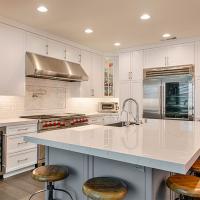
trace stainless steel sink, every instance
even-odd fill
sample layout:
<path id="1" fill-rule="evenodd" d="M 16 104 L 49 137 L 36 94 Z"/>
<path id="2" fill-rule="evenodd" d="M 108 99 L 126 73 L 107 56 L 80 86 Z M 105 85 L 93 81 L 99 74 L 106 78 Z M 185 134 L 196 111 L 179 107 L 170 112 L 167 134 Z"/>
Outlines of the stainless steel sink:
<path id="1" fill-rule="evenodd" d="M 120 127 L 122 127 L 126 126 L 126 123 L 124 121 L 120 121 L 122 122 L 119 122 L 111 124 L 105 125 L 106 126 Z M 132 122 L 131 121 L 130 125 L 136 124 Z"/>

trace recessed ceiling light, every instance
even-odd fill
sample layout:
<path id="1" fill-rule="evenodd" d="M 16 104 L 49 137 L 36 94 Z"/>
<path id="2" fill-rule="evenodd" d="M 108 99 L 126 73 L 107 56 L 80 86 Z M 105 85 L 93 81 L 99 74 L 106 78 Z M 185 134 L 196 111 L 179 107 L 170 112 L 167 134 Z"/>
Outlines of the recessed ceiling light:
<path id="1" fill-rule="evenodd" d="M 152 17 L 148 14 L 144 14 L 139 18 L 142 20 L 147 20 L 151 18 Z"/>
<path id="2" fill-rule="evenodd" d="M 118 42 L 114 43 L 114 46 L 118 46 L 122 45 Z"/>
<path id="3" fill-rule="evenodd" d="M 167 33 L 166 33 L 162 35 L 163 38 L 167 38 L 171 36 L 171 34 Z"/>
<path id="4" fill-rule="evenodd" d="M 44 13 L 48 11 L 47 7 L 43 6 L 39 6 L 37 9 L 38 11 Z"/>
<path id="5" fill-rule="evenodd" d="M 94 33 L 93 32 L 93 30 L 89 28 L 87 28 L 86 30 L 85 28 L 85 33 L 88 34 Z"/>

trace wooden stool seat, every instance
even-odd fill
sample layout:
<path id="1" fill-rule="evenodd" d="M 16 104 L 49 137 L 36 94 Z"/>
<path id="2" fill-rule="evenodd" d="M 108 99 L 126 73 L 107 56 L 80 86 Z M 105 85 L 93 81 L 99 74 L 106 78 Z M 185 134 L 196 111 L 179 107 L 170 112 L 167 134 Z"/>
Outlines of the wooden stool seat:
<path id="1" fill-rule="evenodd" d="M 179 194 L 183 195 L 187 197 L 200 198 L 200 178 L 194 176 L 186 175 L 173 175 L 168 178 L 166 183 L 169 188 L 173 191 Z"/>
<path id="2" fill-rule="evenodd" d="M 190 170 L 195 173 L 200 173 L 200 160 L 197 160 L 192 166 Z"/>
<path id="3" fill-rule="evenodd" d="M 34 170 L 33 169 L 32 175 L 33 179 L 34 179 L 41 182 L 53 182 L 57 181 L 62 180 L 69 176 L 69 172 L 67 167 L 65 166 L 51 165 L 47 165 L 49 166 L 43 166 L 39 167 Z"/>
<path id="4" fill-rule="evenodd" d="M 89 179 L 89 180 L 85 182 L 82 189 L 84 194 L 88 197 L 94 200 L 122 200 L 126 195 L 128 191 L 126 184 L 122 181 L 118 179 L 110 177 L 97 177 L 95 178 Z"/>

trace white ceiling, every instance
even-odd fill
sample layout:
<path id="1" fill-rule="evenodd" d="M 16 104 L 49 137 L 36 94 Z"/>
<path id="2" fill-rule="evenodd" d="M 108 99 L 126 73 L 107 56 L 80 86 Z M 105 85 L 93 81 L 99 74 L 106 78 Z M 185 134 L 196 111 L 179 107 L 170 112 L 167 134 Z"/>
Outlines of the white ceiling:
<path id="1" fill-rule="evenodd" d="M 22 23 L 68 39 L 98 50 L 108 51 L 112 51 L 118 48 L 126 48 L 138 45 L 150 44 L 159 42 L 163 33 L 168 32 L 180 38 L 200 36 L 200 0 L 0 0 L 0 15 Z M 39 13 L 36 9 L 39 4 L 43 4 L 48 7 L 49 11 L 44 14 Z M 140 17 L 143 13 L 147 13 L 151 15 L 151 19 L 148 21 L 141 21 Z M 93 29 L 94 33 L 90 35 L 86 35 L 83 30 L 88 27 Z M 121 42 L 121 47 L 113 47 L 114 42 Z"/>

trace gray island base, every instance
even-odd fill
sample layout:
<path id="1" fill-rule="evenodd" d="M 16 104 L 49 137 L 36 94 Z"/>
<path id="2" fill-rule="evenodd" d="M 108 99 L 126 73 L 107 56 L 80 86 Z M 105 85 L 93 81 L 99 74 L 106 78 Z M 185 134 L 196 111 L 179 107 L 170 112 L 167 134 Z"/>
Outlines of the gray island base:
<path id="1" fill-rule="evenodd" d="M 174 196 L 166 186 L 165 182 L 166 178 L 170 175 L 170 172 L 165 171 L 126 163 L 98 157 L 83 154 L 55 148 L 50 147 L 46 147 L 46 154 L 48 155 L 46 161 L 47 164 L 54 164 L 65 165 L 69 167 L 70 174 L 68 178 L 63 181 L 55 183 L 55 187 L 66 189 L 72 194 L 74 200 L 86 200 L 87 198 L 83 195 L 82 190 L 82 186 L 85 181 L 90 178 L 100 176 L 111 176 L 119 178 L 123 180 L 127 183 L 128 187 L 128 194 L 124 200 L 169 200 L 174 198 Z M 63 199 L 67 199 L 67 197 L 60 193 L 56 193 L 56 198 Z"/>

